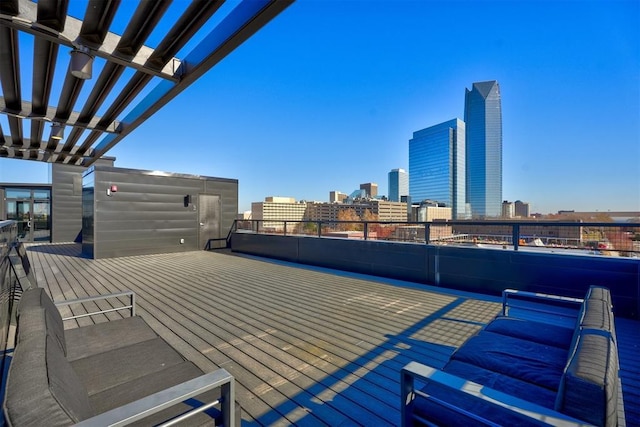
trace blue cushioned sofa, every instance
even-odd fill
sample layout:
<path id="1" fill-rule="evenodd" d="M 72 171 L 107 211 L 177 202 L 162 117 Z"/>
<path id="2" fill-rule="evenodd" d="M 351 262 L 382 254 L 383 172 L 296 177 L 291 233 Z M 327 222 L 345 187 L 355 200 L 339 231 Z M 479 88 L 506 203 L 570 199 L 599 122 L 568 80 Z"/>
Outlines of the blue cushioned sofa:
<path id="1" fill-rule="evenodd" d="M 580 299 L 510 290 L 503 291 L 503 312 L 452 354 L 443 369 L 436 369 L 417 361 L 404 366 L 401 375 L 402 422 L 404 426 L 415 425 L 578 425 L 625 426 L 621 388 L 618 372 L 619 366 L 613 313 L 609 289 L 591 286 L 584 299 Z"/>

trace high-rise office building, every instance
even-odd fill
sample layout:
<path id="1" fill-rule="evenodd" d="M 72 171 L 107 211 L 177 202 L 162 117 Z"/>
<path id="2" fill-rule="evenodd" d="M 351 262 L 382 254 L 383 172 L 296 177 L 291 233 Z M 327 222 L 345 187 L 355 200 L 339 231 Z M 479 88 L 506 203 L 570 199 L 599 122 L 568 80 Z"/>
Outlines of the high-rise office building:
<path id="1" fill-rule="evenodd" d="M 452 209 L 453 219 L 459 219 L 466 218 L 465 191 L 465 123 L 459 119 L 455 119 L 415 132 L 409 143 L 409 188 L 412 201 L 416 203 L 428 199 L 443 203 Z"/>
<path id="2" fill-rule="evenodd" d="M 360 184 L 360 188 L 361 190 L 365 190 L 367 197 L 369 197 L 373 198 L 377 197 L 378 191 L 378 185 L 375 183 L 363 183 L 365 184 Z"/>
<path id="3" fill-rule="evenodd" d="M 408 175 L 404 169 L 392 169 L 388 174 L 388 197 L 389 201 L 396 202 L 402 201 L 402 196 L 409 196 L 409 186 Z"/>
<path id="4" fill-rule="evenodd" d="M 464 118 L 466 126 L 466 195 L 467 201 L 470 205 L 473 217 L 496 217 L 501 215 L 502 191 L 502 129 L 501 98 L 499 84 L 496 80 L 474 83 L 471 90 L 466 89 L 465 98 L 465 111 Z"/>

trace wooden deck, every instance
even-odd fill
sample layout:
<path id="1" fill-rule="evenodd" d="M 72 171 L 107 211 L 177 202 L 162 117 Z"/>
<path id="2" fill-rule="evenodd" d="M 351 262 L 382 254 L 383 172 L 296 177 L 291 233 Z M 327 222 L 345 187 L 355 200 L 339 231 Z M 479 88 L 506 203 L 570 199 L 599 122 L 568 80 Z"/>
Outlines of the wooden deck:
<path id="1" fill-rule="evenodd" d="M 497 298 L 438 289 L 409 283 L 212 252 L 194 252 L 93 260 L 82 258 L 78 244 L 30 245 L 28 252 L 40 286 L 45 287 L 56 301 L 132 289 L 138 296 L 138 312 L 156 331 L 187 358 L 206 371 L 225 367 L 237 380 L 236 398 L 241 405 L 243 422 L 264 425 L 399 425 L 399 371 L 409 361 L 418 360 L 436 367 L 442 366 L 454 350 L 498 313 L 500 306 Z M 639 322 L 623 321 L 617 323 L 627 412 L 637 423 L 640 419 L 640 389 Z"/>

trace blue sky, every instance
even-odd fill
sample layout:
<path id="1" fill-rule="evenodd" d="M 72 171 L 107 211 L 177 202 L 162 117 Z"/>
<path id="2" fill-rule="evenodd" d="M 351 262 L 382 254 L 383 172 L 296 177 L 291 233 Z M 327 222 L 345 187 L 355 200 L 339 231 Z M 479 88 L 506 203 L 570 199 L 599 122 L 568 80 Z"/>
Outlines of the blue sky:
<path id="1" fill-rule="evenodd" d="M 503 116 L 503 199 L 529 201 L 534 212 L 550 213 L 562 209 L 589 210 L 640 210 L 640 1 L 561 2 L 549 1 L 335 1 L 299 0 L 109 152 L 119 167 L 169 171 L 240 179 L 240 211 L 269 195 L 326 201 L 331 189 L 349 193 L 365 182 L 378 182 L 381 195 L 387 193 L 387 173 L 394 168 L 408 168 L 408 142 L 413 132 L 456 117 L 463 118 L 464 92 L 473 82 L 497 79 L 501 85 Z M 49 165 L 35 162 L 1 159 L 0 182 L 49 182 Z"/>

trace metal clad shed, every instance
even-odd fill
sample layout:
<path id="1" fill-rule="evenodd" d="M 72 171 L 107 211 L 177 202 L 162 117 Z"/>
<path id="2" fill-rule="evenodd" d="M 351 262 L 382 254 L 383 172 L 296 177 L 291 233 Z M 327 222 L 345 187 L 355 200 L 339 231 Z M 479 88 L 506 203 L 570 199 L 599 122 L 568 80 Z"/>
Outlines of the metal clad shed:
<path id="1" fill-rule="evenodd" d="M 225 246 L 224 240 L 235 219 L 238 206 L 238 180 L 183 174 L 127 169 L 96 165 L 85 172 L 83 179 L 83 216 L 82 231 L 83 253 L 96 259 L 122 256 L 187 251 Z"/>
<path id="2" fill-rule="evenodd" d="M 70 164 L 53 163 L 51 168 L 52 190 L 52 203 L 51 207 L 52 225 L 52 229 L 51 242 L 80 242 L 82 231 L 82 177 L 87 168 Z M 104 157 L 96 161 L 96 165 L 114 166 L 115 157 Z"/>

